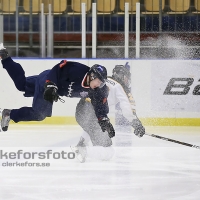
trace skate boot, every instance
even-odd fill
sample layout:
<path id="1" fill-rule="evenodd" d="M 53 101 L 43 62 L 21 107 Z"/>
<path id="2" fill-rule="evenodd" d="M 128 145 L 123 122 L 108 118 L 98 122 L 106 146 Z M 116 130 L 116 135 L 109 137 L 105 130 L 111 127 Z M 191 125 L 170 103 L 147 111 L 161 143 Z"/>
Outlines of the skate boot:
<path id="1" fill-rule="evenodd" d="M 82 163 L 84 163 L 86 159 L 87 153 L 87 151 L 85 143 L 84 144 L 85 139 L 82 137 L 81 137 L 79 142 L 78 142 L 77 146 L 73 147 L 71 147 L 72 151 L 74 151 L 76 154 L 78 160 Z"/>
<path id="2" fill-rule="evenodd" d="M 10 120 L 10 114 L 11 110 L 7 109 L 2 109 L 4 110 L 0 109 L 0 114 L 1 118 L 0 123 L 1 121 L 1 128 L 3 131 L 7 131 L 8 129 L 9 124 Z"/>
<path id="3" fill-rule="evenodd" d="M 0 43 L 0 60 L 3 60 L 9 57 L 9 55 L 6 49 L 3 45 L 3 43 Z"/>

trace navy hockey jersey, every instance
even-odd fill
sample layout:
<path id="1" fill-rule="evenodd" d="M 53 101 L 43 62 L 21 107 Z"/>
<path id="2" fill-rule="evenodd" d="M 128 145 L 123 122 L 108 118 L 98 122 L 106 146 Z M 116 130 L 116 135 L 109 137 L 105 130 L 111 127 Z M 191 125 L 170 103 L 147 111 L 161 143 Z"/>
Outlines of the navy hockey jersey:
<path id="1" fill-rule="evenodd" d="M 87 66 L 78 62 L 66 61 L 63 60 L 52 68 L 47 75 L 47 80 L 54 82 L 57 86 L 58 87 L 58 91 L 57 91 L 60 96 L 64 96 L 72 98 L 75 97 L 81 98 L 84 97 L 89 97 L 94 107 L 95 112 L 98 119 L 99 118 L 106 117 L 109 111 L 107 100 L 108 94 L 108 89 L 105 84 L 104 88 L 100 88 L 92 89 L 83 85 L 88 72 L 91 68 Z"/>

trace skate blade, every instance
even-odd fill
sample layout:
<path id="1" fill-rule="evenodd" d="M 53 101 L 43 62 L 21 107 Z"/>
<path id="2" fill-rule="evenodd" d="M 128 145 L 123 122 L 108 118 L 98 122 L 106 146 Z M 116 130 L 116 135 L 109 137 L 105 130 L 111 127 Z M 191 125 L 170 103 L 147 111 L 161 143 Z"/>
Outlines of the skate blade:
<path id="1" fill-rule="evenodd" d="M 3 109 L 0 108 L 0 132 L 4 132 L 3 131 L 1 127 L 2 115 Z"/>
<path id="2" fill-rule="evenodd" d="M 2 115 L 3 109 L 0 108 L 0 132 L 6 132 L 8 130 L 8 126 L 6 126 L 2 128 L 2 124 L 1 126 L 2 122 L 1 124 L 2 120 Z"/>
<path id="3" fill-rule="evenodd" d="M 79 150 L 75 147 L 70 146 L 71 150 L 76 154 L 76 158 L 80 161 L 78 162 L 84 163 L 85 162 L 85 158 L 83 158 L 83 157 L 79 152 Z"/>

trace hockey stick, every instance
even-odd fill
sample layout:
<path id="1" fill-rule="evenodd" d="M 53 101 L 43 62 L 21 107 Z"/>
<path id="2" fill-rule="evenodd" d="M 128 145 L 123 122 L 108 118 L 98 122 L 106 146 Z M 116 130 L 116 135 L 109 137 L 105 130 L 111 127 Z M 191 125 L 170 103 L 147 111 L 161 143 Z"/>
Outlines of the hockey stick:
<path id="1" fill-rule="evenodd" d="M 200 146 L 194 145 L 187 143 L 182 142 L 168 138 L 167 138 L 160 136 L 152 134 L 146 133 L 144 134 L 146 135 L 160 139 L 165 140 L 167 141 L 176 143 L 190 147 L 200 149 Z"/>
<path id="2" fill-rule="evenodd" d="M 168 138 L 163 137 L 158 135 L 146 133 L 144 134 L 146 135 L 160 139 L 167 141 L 176 143 L 190 147 L 200 149 L 200 146 L 194 145 L 188 143 L 182 142 Z M 126 92 L 128 98 L 131 105 L 134 105 L 134 100 L 131 93 L 127 94 Z M 132 110 L 134 116 L 135 114 L 136 116 L 135 110 Z"/>

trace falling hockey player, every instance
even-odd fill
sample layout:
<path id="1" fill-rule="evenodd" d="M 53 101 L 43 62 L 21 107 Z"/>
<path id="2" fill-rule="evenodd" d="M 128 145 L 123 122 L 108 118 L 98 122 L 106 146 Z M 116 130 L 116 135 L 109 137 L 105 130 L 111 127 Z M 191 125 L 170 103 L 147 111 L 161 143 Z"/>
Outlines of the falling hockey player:
<path id="1" fill-rule="evenodd" d="M 47 117 L 51 117 L 52 111 L 53 102 L 57 102 L 60 97 L 58 96 L 75 97 L 81 98 L 81 95 L 88 96 L 91 100 L 95 113 L 96 117 L 103 131 L 107 130 L 110 135 L 115 135 L 114 129 L 107 116 L 109 110 L 107 100 L 107 88 L 105 84 L 107 77 L 107 72 L 106 68 L 100 65 L 95 65 L 91 67 L 91 68 L 83 64 L 75 62 L 67 62 L 65 59 L 56 65 L 50 70 L 44 71 L 38 75 L 34 76 L 25 77 L 25 73 L 20 64 L 13 61 L 9 55 L 7 51 L 3 46 L 3 44 L 0 44 L 0 57 L 4 69 L 6 70 L 13 81 L 16 87 L 19 91 L 24 92 L 24 97 L 33 97 L 33 102 L 32 107 L 24 107 L 17 109 L 7 109 L 1 110 L 1 129 L 7 132 L 10 120 L 12 120 L 16 123 L 23 121 L 42 121 Z"/>
<path id="2" fill-rule="evenodd" d="M 88 98 L 82 98 L 79 102 L 76 109 L 76 119 L 79 124 L 84 130 L 79 142 L 76 146 L 71 149 L 75 151 L 80 162 L 85 162 L 87 156 L 91 158 L 99 160 L 109 160 L 113 157 L 114 153 L 114 149 L 112 147 L 112 135 L 105 134 L 101 129 L 98 123 L 98 119 L 95 116 L 95 112 Z M 123 115 L 126 119 L 130 126 L 134 127 L 134 132 L 138 137 L 142 137 L 145 133 L 145 129 L 140 121 L 136 115 L 135 103 L 131 94 L 129 85 L 130 81 L 130 77 L 131 75 L 129 70 L 125 66 L 121 65 L 117 65 L 113 70 L 113 74 L 112 77 L 108 78 L 106 84 L 109 88 L 109 92 L 108 101 L 109 107 L 113 105 L 119 108 L 120 107 Z M 88 146 L 88 141 L 91 141 L 93 146 Z"/>

